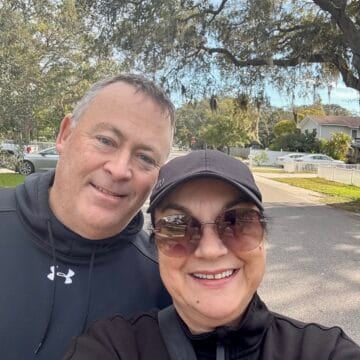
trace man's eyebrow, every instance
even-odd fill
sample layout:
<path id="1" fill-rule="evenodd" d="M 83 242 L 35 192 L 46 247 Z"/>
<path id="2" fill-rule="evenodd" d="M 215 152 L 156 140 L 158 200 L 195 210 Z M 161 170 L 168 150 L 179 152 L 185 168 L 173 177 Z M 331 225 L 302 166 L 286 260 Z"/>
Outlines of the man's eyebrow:
<path id="1" fill-rule="evenodd" d="M 112 125 L 104 122 L 99 122 L 101 123 L 96 124 L 94 128 L 94 130 L 99 131 L 104 130 L 113 132 L 118 138 L 122 138 L 124 137 L 121 131 Z"/>

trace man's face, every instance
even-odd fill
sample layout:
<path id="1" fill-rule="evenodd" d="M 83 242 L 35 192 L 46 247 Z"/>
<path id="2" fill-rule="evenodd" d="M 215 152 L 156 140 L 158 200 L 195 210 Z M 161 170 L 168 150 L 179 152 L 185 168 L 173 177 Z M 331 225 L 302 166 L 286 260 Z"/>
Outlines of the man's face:
<path id="1" fill-rule="evenodd" d="M 60 155 L 53 187 L 50 192 L 50 205 L 57 217 L 68 227 L 79 234 L 90 239 L 99 239 L 112 236 L 122 231 L 144 203 L 157 179 L 159 168 L 165 161 L 169 152 L 172 138 L 170 120 L 165 112 L 150 98 L 140 92 L 136 93 L 133 87 L 124 83 L 117 83 L 108 86 L 97 95 L 82 115 L 80 121 L 75 127 L 71 127 L 71 117 L 65 117 L 62 122 L 56 145 Z"/>
<path id="2" fill-rule="evenodd" d="M 155 212 L 155 222 L 163 217 L 178 214 L 190 215 L 195 218 L 201 223 L 208 223 L 203 227 L 200 241 L 195 251 L 191 254 L 180 257 L 174 257 L 168 256 L 159 249 L 159 262 L 161 278 L 172 297 L 176 308 L 182 318 L 193 332 L 198 333 L 209 331 L 219 326 L 236 324 L 242 316 L 262 279 L 265 267 L 265 251 L 263 241 L 254 249 L 250 251 L 237 251 L 229 249 L 220 238 L 213 223 L 217 216 L 224 210 L 230 209 L 235 206 L 247 209 L 256 209 L 256 205 L 240 200 L 239 192 L 229 184 L 219 180 L 209 179 L 198 179 L 189 181 L 175 190 L 161 205 Z"/>

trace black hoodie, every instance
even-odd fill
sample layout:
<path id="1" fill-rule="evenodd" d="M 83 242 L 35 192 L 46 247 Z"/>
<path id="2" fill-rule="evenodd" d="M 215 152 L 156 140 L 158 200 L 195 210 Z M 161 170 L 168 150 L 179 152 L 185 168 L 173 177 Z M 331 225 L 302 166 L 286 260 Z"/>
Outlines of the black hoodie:
<path id="1" fill-rule="evenodd" d="M 81 333 L 88 323 L 105 316 L 117 313 L 127 315 L 152 308 L 162 308 L 170 303 L 170 298 L 161 284 L 154 248 L 149 242 L 147 234 L 142 230 L 143 216 L 140 211 L 123 232 L 113 237 L 100 240 L 88 240 L 78 235 L 60 223 L 49 208 L 48 193 L 54 177 L 54 172 L 30 175 L 23 184 L 14 189 L 0 189 L 0 360 L 29 360 L 33 359 L 54 360 L 61 358 L 71 338 Z"/>

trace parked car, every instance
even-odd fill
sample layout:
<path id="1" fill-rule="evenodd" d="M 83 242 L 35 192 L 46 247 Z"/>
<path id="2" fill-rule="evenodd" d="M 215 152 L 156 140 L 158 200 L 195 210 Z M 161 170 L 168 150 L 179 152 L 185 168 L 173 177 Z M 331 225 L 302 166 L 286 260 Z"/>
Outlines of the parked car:
<path id="1" fill-rule="evenodd" d="M 291 153 L 289 154 L 277 157 L 276 162 L 276 164 L 282 167 L 284 166 L 284 163 L 292 161 L 294 161 L 299 158 L 303 157 L 306 154 L 300 153 Z"/>
<path id="2" fill-rule="evenodd" d="M 46 171 L 55 168 L 59 157 L 58 153 L 55 147 L 51 147 L 38 152 L 34 153 L 25 154 L 23 159 L 20 163 L 18 167 L 18 171 L 20 174 L 27 175 L 36 172 Z"/>
<path id="3" fill-rule="evenodd" d="M 310 155 L 305 155 L 295 160 L 295 161 L 299 162 L 303 162 L 317 164 L 344 164 L 344 161 L 334 159 L 329 156 L 322 154 L 308 154 Z"/>

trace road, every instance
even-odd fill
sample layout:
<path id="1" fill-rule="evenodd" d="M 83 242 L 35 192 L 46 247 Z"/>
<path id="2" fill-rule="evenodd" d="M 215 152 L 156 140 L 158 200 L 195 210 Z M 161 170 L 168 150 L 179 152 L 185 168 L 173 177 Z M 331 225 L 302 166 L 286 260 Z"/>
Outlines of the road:
<path id="1" fill-rule="evenodd" d="M 266 213 L 269 218 L 269 227 L 267 239 L 267 267 L 266 274 L 259 292 L 271 310 L 308 322 L 313 321 L 329 326 L 336 324 L 341 326 L 356 342 L 360 344 L 360 216 L 321 204 L 321 195 L 284 184 L 275 182 L 263 176 L 256 175 L 256 179 L 263 195 Z"/>

